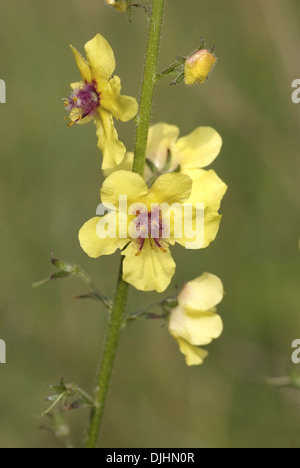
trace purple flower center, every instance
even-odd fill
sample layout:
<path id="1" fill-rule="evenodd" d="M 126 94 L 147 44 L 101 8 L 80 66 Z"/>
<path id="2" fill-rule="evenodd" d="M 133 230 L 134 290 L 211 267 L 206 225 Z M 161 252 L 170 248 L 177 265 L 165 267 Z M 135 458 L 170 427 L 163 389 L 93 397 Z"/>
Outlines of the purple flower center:
<path id="1" fill-rule="evenodd" d="M 69 123 L 69 127 L 74 124 L 88 116 L 94 115 L 97 109 L 100 105 L 100 96 L 97 91 L 95 82 L 90 83 L 86 83 L 79 87 L 74 89 L 69 97 L 66 99 L 64 104 L 68 112 L 73 113 L 73 118 L 75 115 L 75 120 Z"/>
<path id="2" fill-rule="evenodd" d="M 150 212 L 146 211 L 146 212 L 137 211 L 136 225 L 136 229 L 140 234 L 137 240 L 139 245 L 139 249 L 135 256 L 139 256 L 142 252 L 146 239 L 149 238 L 151 247 L 152 245 L 151 238 L 155 244 L 162 252 L 166 253 L 168 250 L 164 249 L 160 242 L 160 240 L 163 236 L 164 227 L 163 226 L 162 214 L 161 210 L 155 210 Z"/>

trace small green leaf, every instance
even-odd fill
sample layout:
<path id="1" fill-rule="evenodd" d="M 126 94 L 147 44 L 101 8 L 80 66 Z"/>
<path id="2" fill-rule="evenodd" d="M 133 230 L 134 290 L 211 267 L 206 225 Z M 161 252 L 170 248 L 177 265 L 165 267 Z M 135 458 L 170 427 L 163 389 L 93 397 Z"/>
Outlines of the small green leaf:
<path id="1" fill-rule="evenodd" d="M 172 158 L 172 154 L 170 149 L 168 147 L 167 154 L 167 158 L 164 168 L 163 167 L 163 172 L 168 172 L 169 168 L 170 169 Z"/>
<path id="2" fill-rule="evenodd" d="M 65 411 L 80 409 L 82 408 L 89 407 L 92 405 L 83 398 L 79 398 L 64 408 L 62 409 Z"/>
<path id="3" fill-rule="evenodd" d="M 168 298 L 164 300 L 163 305 L 170 308 L 175 308 L 179 305 L 178 301 L 176 297 L 172 298 Z"/>
<path id="4" fill-rule="evenodd" d="M 59 279 L 64 278 L 70 276 L 70 273 L 69 273 L 65 271 L 58 271 L 56 272 L 51 274 L 49 278 L 51 280 Z"/>
<path id="5" fill-rule="evenodd" d="M 49 385 L 48 388 L 53 391 L 60 394 L 61 393 L 64 391 L 61 386 L 57 386 Z"/>
<path id="6" fill-rule="evenodd" d="M 180 173 L 181 171 L 181 167 L 179 164 L 177 167 L 173 172 L 174 173 Z"/>
<path id="7" fill-rule="evenodd" d="M 202 50 L 206 45 L 205 39 L 202 37 L 200 40 L 200 44 L 198 48 L 198 50 Z"/>
<path id="8" fill-rule="evenodd" d="M 180 84 L 184 81 L 184 77 L 185 77 L 184 73 L 181 73 L 175 80 L 170 83 L 171 86 L 174 86 Z"/>
<path id="9" fill-rule="evenodd" d="M 88 293 L 90 294 L 86 294 L 74 296 L 74 299 L 91 299 L 96 300 L 102 302 L 103 302 L 103 298 L 98 295 L 95 293 Z"/>
<path id="10" fill-rule="evenodd" d="M 51 263 L 60 271 L 65 272 L 71 274 L 75 274 L 75 276 L 78 272 L 78 267 L 75 265 L 71 263 L 65 261 L 57 257 L 56 258 L 52 252 L 51 255 Z"/>
<path id="11" fill-rule="evenodd" d="M 54 401 L 58 399 L 60 397 L 61 393 L 57 394 L 55 394 L 50 396 L 46 398 L 46 401 Z"/>
<path id="12" fill-rule="evenodd" d="M 146 161 L 146 163 L 149 168 L 153 174 L 157 173 L 158 172 L 158 168 L 156 166 L 151 160 L 147 158 Z"/>

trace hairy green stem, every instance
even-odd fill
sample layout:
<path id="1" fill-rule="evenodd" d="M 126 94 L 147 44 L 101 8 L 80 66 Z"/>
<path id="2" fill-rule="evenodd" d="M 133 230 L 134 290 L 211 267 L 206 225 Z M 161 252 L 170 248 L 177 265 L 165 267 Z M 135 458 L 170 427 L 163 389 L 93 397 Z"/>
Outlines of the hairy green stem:
<path id="1" fill-rule="evenodd" d="M 117 350 L 121 331 L 124 323 L 124 316 L 128 294 L 129 286 L 122 278 L 122 267 L 123 261 L 121 261 L 120 270 L 114 302 L 110 317 L 107 333 L 101 358 L 99 370 L 96 381 L 96 387 L 94 401 L 94 406 L 91 410 L 90 419 L 85 446 L 87 448 L 95 448 L 97 444 L 100 429 L 103 417 L 107 394 Z M 140 103 L 140 109 L 137 129 L 133 171 L 143 176 L 146 156 L 146 150 L 151 114 L 157 69 L 158 56 L 162 22 L 164 4 L 166 0 L 154 0 L 153 5 L 150 23 L 148 44 L 144 74 L 144 78 Z"/>
<path id="2" fill-rule="evenodd" d="M 122 278 L 122 262 L 121 264 L 113 308 L 111 312 L 106 338 L 103 351 L 101 358 L 99 371 L 97 376 L 95 393 L 94 406 L 91 410 L 89 427 L 86 441 L 85 448 L 95 448 L 97 443 L 100 428 L 103 416 L 108 389 L 114 363 L 119 341 L 120 333 L 122 328 L 124 312 L 126 305 L 129 286 Z"/>
<path id="3" fill-rule="evenodd" d="M 134 163 L 133 164 L 133 171 L 143 176 L 144 172 L 148 134 L 150 124 L 153 99 L 156 81 L 158 58 L 162 23 L 163 13 L 165 0 L 154 0 L 153 3 L 152 12 L 149 31 L 149 36 L 147 50 L 144 73 L 144 78 L 141 95 L 139 116 L 138 118 L 139 122 L 137 127 L 136 138 Z"/>

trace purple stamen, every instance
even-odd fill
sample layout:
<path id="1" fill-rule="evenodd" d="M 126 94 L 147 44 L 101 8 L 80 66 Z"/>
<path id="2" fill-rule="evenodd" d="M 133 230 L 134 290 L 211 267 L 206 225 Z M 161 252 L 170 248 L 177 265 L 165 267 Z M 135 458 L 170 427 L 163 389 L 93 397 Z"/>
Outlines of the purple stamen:
<path id="1" fill-rule="evenodd" d="M 75 89 L 73 91 L 69 97 L 65 102 L 65 106 L 68 111 L 71 112 L 75 110 L 78 111 L 78 117 L 74 123 L 88 116 L 94 115 L 97 109 L 100 105 L 100 96 L 97 91 L 95 82 L 90 83 L 86 83 L 82 86 Z"/>
<path id="2" fill-rule="evenodd" d="M 155 244 L 162 252 L 166 253 L 168 251 L 163 248 L 159 240 L 159 239 L 163 237 L 163 224 L 162 215 L 161 211 L 152 213 L 153 212 L 143 212 L 137 211 L 138 218 L 137 219 L 137 231 L 142 232 L 138 238 L 139 245 L 139 249 L 135 256 L 141 255 L 145 243 L 145 239 L 148 238 L 151 246 L 153 248 L 152 244 L 151 239 L 153 239 Z"/>

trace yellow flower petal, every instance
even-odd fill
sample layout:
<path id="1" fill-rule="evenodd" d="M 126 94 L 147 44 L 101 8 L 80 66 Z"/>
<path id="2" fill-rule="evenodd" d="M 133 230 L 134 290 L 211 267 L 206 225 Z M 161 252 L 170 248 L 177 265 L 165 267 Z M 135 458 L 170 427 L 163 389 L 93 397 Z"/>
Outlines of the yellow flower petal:
<path id="1" fill-rule="evenodd" d="M 147 158 L 151 160 L 155 165 L 160 172 L 163 169 L 167 161 L 168 151 L 177 140 L 180 132 L 178 127 L 170 125 L 163 123 L 159 123 L 150 127 L 149 132 L 147 151 Z"/>
<path id="2" fill-rule="evenodd" d="M 189 366 L 195 365 L 199 365 L 203 364 L 204 360 L 208 355 L 208 352 L 202 349 L 192 345 L 185 341 L 184 339 L 180 338 L 176 338 L 177 341 L 179 345 L 180 350 L 183 355 L 185 355 L 186 363 Z"/>
<path id="3" fill-rule="evenodd" d="M 188 249 L 192 250 L 196 250 L 205 248 L 209 246 L 215 239 L 219 230 L 220 224 L 222 217 L 218 212 L 206 210 L 204 212 L 204 233 L 200 221 L 197 222 L 200 224 L 200 231 L 197 225 L 196 210 L 194 210 L 192 220 L 188 224 L 184 226 L 183 234 L 182 238 L 175 237 L 176 242 Z"/>
<path id="4" fill-rule="evenodd" d="M 205 213 L 204 222 L 204 243 L 203 248 L 205 248 L 209 246 L 211 242 L 215 240 L 219 230 L 220 224 L 222 217 L 219 213 L 212 211 L 213 212 L 209 212 Z"/>
<path id="5" fill-rule="evenodd" d="M 104 175 L 106 178 L 113 173 L 117 171 L 123 170 L 126 171 L 132 171 L 134 155 L 135 154 L 131 152 L 127 152 L 129 153 L 126 153 L 123 160 L 119 165 L 109 169 L 103 171 Z"/>
<path id="6" fill-rule="evenodd" d="M 208 171 L 200 169 L 188 169 L 181 171 L 192 179 L 193 183 L 191 197 L 186 201 L 193 204 L 200 203 L 204 203 L 204 208 L 213 211 L 218 211 L 220 207 L 223 198 L 227 190 L 227 186 L 217 175 L 212 169 Z"/>
<path id="7" fill-rule="evenodd" d="M 160 293 L 164 291 L 168 287 L 175 272 L 176 266 L 169 250 L 166 253 L 161 251 L 156 245 L 151 247 L 150 242 L 147 238 L 140 255 L 136 256 L 139 247 L 133 242 L 121 253 L 126 257 L 123 264 L 123 279 L 137 289 L 144 291 L 151 291 L 155 290 Z"/>
<path id="8" fill-rule="evenodd" d="M 223 325 L 221 317 L 215 313 L 207 312 L 199 312 L 187 313 L 185 308 L 180 305 L 172 310 L 169 321 L 169 330 L 172 335 L 177 338 L 182 338 L 191 344 L 197 346 L 206 345 L 212 342 L 212 340 L 218 338 L 221 334 L 223 330 Z"/>
<path id="9" fill-rule="evenodd" d="M 170 205 L 174 203 L 181 203 L 188 199 L 191 193 L 192 187 L 192 181 L 189 176 L 183 174 L 175 173 L 168 173 L 160 176 L 155 182 L 151 188 L 149 192 L 148 201 L 150 203 L 166 203 Z"/>
<path id="10" fill-rule="evenodd" d="M 111 204 L 117 208 L 119 205 L 119 197 L 127 195 L 127 201 L 128 209 L 131 204 L 138 202 L 143 202 L 143 199 L 148 192 L 148 187 L 146 183 L 140 175 L 131 172 L 123 171 L 116 171 L 107 178 L 104 182 L 102 186 L 101 193 L 101 200 L 104 205 Z"/>
<path id="11" fill-rule="evenodd" d="M 91 68 L 92 72 L 92 78 L 96 78 L 96 81 L 103 79 L 108 79 L 113 73 L 116 67 L 115 59 L 114 54 L 112 49 L 104 37 L 99 34 L 97 34 L 93 39 L 88 42 L 84 46 L 88 62 Z"/>
<path id="12" fill-rule="evenodd" d="M 82 77 L 84 81 L 89 82 L 91 82 L 91 70 L 89 64 L 77 50 L 76 48 L 71 45 L 70 46 L 71 50 L 74 56 L 77 66 Z"/>
<path id="13" fill-rule="evenodd" d="M 113 78 L 109 80 L 108 87 L 105 93 L 103 93 L 101 101 L 101 106 L 105 109 L 113 114 L 115 118 L 119 119 L 123 122 L 127 122 L 135 117 L 138 111 L 138 104 L 136 99 L 132 97 L 128 96 L 120 96 L 121 88 L 121 81 L 118 76 L 114 76 Z"/>
<path id="14" fill-rule="evenodd" d="M 172 155 L 175 161 L 183 168 L 202 168 L 207 166 L 213 162 L 219 154 L 222 146 L 222 139 L 218 132 L 210 127 L 199 127 L 188 135 L 179 139 L 172 148 Z"/>
<path id="15" fill-rule="evenodd" d="M 102 255 L 110 255 L 114 253 L 118 248 L 122 249 L 129 241 L 126 239 L 120 239 L 116 236 L 115 238 L 105 238 L 103 239 L 99 237 L 99 222 L 103 223 L 107 223 L 107 226 L 111 228 L 112 224 L 116 220 L 117 222 L 117 217 L 115 212 L 112 212 L 102 218 L 98 217 L 93 218 L 86 223 L 84 225 L 79 232 L 79 238 L 80 244 L 82 248 L 89 256 L 93 258 L 97 258 Z"/>
<path id="16" fill-rule="evenodd" d="M 100 108 L 98 112 L 99 118 L 95 119 L 96 126 L 97 128 L 96 132 L 98 139 L 97 145 L 102 152 L 103 156 L 102 169 L 108 169 L 116 166 L 121 163 L 123 159 L 126 152 L 126 149 L 123 143 L 119 141 L 117 132 L 115 128 L 113 118 L 111 114 Z"/>
<path id="17" fill-rule="evenodd" d="M 85 86 L 84 82 L 80 81 L 81 82 L 74 82 L 70 84 L 70 87 L 74 90 L 79 88 L 83 88 Z"/>
<path id="18" fill-rule="evenodd" d="M 217 276 L 209 273 L 205 273 L 194 280 L 187 283 L 182 290 L 178 297 L 179 304 L 183 307 L 188 307 L 188 311 L 208 311 L 216 306 L 222 301 L 224 294 L 223 284 Z"/>

